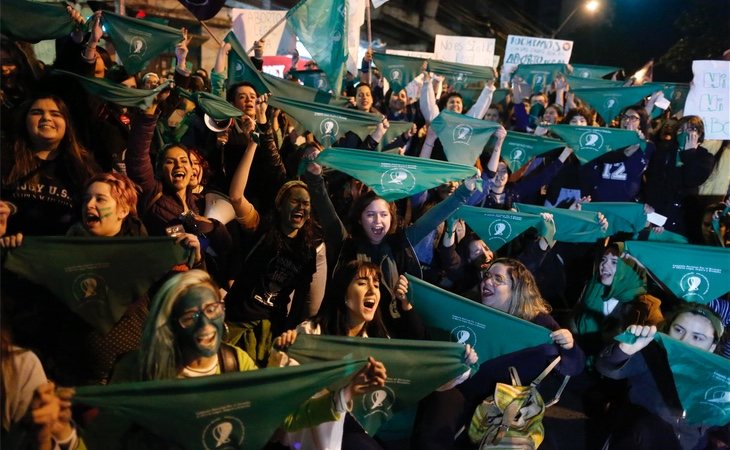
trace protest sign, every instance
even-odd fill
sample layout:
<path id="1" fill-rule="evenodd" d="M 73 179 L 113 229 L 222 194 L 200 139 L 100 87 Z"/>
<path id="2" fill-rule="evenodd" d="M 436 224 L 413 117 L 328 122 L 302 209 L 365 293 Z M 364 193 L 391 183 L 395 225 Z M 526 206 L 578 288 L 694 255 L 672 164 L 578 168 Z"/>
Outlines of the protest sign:
<path id="1" fill-rule="evenodd" d="M 492 67 L 495 45 L 495 39 L 491 38 L 487 38 L 463 36 L 455 36 L 441 35 L 437 34 L 435 38 L 434 53 L 434 58 L 445 61 L 481 66 Z"/>
<path id="2" fill-rule="evenodd" d="M 430 59 L 434 58 L 434 53 L 430 52 L 426 52 L 406 50 L 391 49 L 387 49 L 385 54 L 387 54 L 412 57 L 415 58 Z"/>
<path id="3" fill-rule="evenodd" d="M 234 8 L 231 10 L 232 28 L 234 33 L 246 50 L 252 48 L 255 41 L 261 38 L 284 17 L 287 11 L 252 10 L 248 9 Z M 264 51 L 264 55 L 291 54 L 296 47 L 296 40 L 294 34 L 286 27 L 284 23 L 280 23 L 265 39 Z"/>
<path id="4" fill-rule="evenodd" d="M 572 52 L 573 45 L 572 41 L 523 36 L 515 35 L 509 35 L 507 40 L 503 65 L 502 70 L 502 82 L 508 82 L 512 73 L 519 64 L 536 64 L 559 63 L 568 63 Z"/>
<path id="5" fill-rule="evenodd" d="M 730 139 L 730 61 L 707 61 L 694 61 L 692 66 L 694 75 L 685 104 L 684 115 L 698 115 L 703 119 L 705 130 L 705 139 L 712 139 L 725 140 Z"/>

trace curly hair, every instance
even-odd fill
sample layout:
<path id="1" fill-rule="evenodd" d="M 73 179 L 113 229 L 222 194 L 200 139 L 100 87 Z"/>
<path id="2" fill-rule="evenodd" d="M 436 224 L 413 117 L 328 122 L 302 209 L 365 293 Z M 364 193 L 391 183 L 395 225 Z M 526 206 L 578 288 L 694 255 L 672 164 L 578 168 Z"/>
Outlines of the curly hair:
<path id="1" fill-rule="evenodd" d="M 501 264 L 507 267 L 507 272 L 510 277 L 512 284 L 512 295 L 510 299 L 508 314 L 530 321 L 540 314 L 550 314 L 551 308 L 543 298 L 538 288 L 535 278 L 523 263 L 513 258 L 499 258 L 492 261 L 490 268 L 496 264 Z"/>
<path id="2" fill-rule="evenodd" d="M 144 381 L 153 380 L 174 379 L 183 365 L 181 348 L 175 338 L 173 329 L 172 314 L 175 305 L 191 288 L 201 286 L 209 287 L 215 295 L 216 300 L 220 301 L 219 289 L 208 273 L 201 270 L 191 270 L 173 276 L 164 283 L 152 300 L 148 317 L 143 330 L 139 354 L 140 379 Z"/>

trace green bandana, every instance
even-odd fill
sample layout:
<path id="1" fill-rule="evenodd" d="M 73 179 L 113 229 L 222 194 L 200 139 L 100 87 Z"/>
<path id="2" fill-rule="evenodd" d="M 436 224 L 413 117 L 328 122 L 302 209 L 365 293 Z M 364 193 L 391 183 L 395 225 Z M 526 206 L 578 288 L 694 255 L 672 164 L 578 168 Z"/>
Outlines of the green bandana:
<path id="1" fill-rule="evenodd" d="M 639 144 L 643 150 L 646 146 L 646 142 L 640 138 L 637 131 L 612 128 L 565 125 L 549 125 L 550 131 L 559 136 L 570 147 L 575 151 L 576 156 L 582 164 L 586 163 L 608 152 L 630 146 L 635 144 Z"/>
<path id="2" fill-rule="evenodd" d="M 272 92 L 262 78 L 260 73 L 253 64 L 242 46 L 233 32 L 231 30 L 224 39 L 225 42 L 231 45 L 231 50 L 228 55 L 228 86 L 231 86 L 239 82 L 246 81 L 253 85 L 257 95 L 261 95 Z"/>
<path id="3" fill-rule="evenodd" d="M 343 0 L 302 0 L 287 12 L 287 23 L 315 60 L 318 66 L 327 76 L 330 85 L 335 87 L 336 92 L 339 92 L 348 55 L 348 15 L 347 2 Z"/>
<path id="4" fill-rule="evenodd" d="M 25 237 L 22 246 L 8 252 L 6 264 L 7 269 L 49 289 L 73 311 L 101 332 L 107 333 L 124 314 L 128 305 L 147 292 L 150 286 L 171 270 L 173 266 L 185 263 L 188 258 L 184 249 L 168 237 L 140 238 L 116 237 L 112 239 L 97 238 L 47 237 Z"/>
<path id="5" fill-rule="evenodd" d="M 600 227 L 597 212 L 572 210 L 557 208 L 550 208 L 524 204 L 520 203 L 515 203 L 515 207 L 518 211 L 535 214 L 539 214 L 544 212 L 552 214 L 554 219 L 556 230 L 554 239 L 558 241 L 569 242 L 595 243 L 596 240 L 605 238 L 607 235 Z"/>
<path id="6" fill-rule="evenodd" d="M 373 58 L 376 65 L 387 79 L 390 84 L 393 93 L 397 93 L 408 85 L 414 78 L 420 74 L 425 60 L 417 58 L 383 53 L 374 53 Z"/>
<path id="7" fill-rule="evenodd" d="M 341 137 L 345 135 L 348 130 L 356 134 L 362 139 L 374 131 L 383 118 L 379 115 L 373 114 L 357 110 L 318 103 L 297 100 L 286 97 L 272 96 L 268 99 L 270 105 L 282 110 L 296 119 L 300 124 L 313 133 L 316 139 L 326 147 L 330 147 Z"/>
<path id="8" fill-rule="evenodd" d="M 645 97 L 650 95 L 657 90 L 655 86 L 647 85 L 635 87 L 601 88 L 597 89 L 572 89 L 573 93 L 582 100 L 589 104 L 604 120 L 608 124 L 626 107 L 637 104 Z"/>
<path id="9" fill-rule="evenodd" d="M 116 51 L 128 74 L 134 74 L 145 68 L 148 62 L 155 58 L 160 54 L 174 48 L 183 38 L 181 31 L 177 29 L 149 21 L 140 20 L 104 11 L 102 16 L 103 22 L 115 46 Z"/>
<path id="10" fill-rule="evenodd" d="M 204 113 L 211 117 L 212 119 L 220 121 L 228 119 L 242 116 L 243 112 L 218 96 L 207 92 L 200 91 L 192 93 L 181 88 L 176 88 L 181 97 L 190 100 L 202 109 Z"/>
<path id="11" fill-rule="evenodd" d="M 693 347 L 662 333 L 656 333 L 654 339 L 666 349 L 668 363 L 673 376 L 676 390 L 688 422 L 692 424 L 702 424 L 706 426 L 725 426 L 730 420 L 730 403 L 727 399 L 730 395 L 730 360 L 719 355 Z M 633 343 L 636 339 L 635 335 L 625 332 L 615 338 L 618 342 Z"/>
<path id="12" fill-rule="evenodd" d="M 406 275 L 409 281 L 408 297 L 425 323 L 434 339 L 450 341 L 470 345 L 477 351 L 480 364 L 503 355 L 539 345 L 551 343 L 550 330 L 545 328 L 457 295 L 427 283 L 410 275 Z"/>
<path id="13" fill-rule="evenodd" d="M 396 139 L 401 135 L 406 132 L 410 130 L 412 126 L 412 122 L 396 121 L 389 121 L 389 127 L 383 137 L 379 143 L 378 148 L 379 151 L 383 151 L 382 149 Z"/>
<path id="14" fill-rule="evenodd" d="M 488 67 L 470 65 L 443 61 L 431 60 L 428 63 L 428 70 L 439 75 L 446 77 L 449 86 L 453 87 L 453 89 L 459 92 L 464 88 L 477 82 L 494 79 L 494 73 L 492 68 Z"/>
<path id="15" fill-rule="evenodd" d="M 560 140 L 512 131 L 508 131 L 507 135 L 502 145 L 501 156 L 512 172 L 516 172 L 534 157 L 542 154 L 554 149 L 565 146 L 565 143 Z"/>
<path id="16" fill-rule="evenodd" d="M 326 76 L 322 70 L 291 70 L 288 72 L 305 86 L 328 92 L 331 89 L 327 80 Z"/>
<path id="17" fill-rule="evenodd" d="M 660 233 L 655 232 L 652 227 L 647 236 L 647 241 L 663 242 L 683 244 L 687 244 L 689 242 L 687 238 L 679 234 L 666 230 L 664 230 Z"/>
<path id="18" fill-rule="evenodd" d="M 571 64 L 573 70 L 572 73 L 573 76 L 585 79 L 601 79 L 605 76 L 623 69 L 619 67 L 594 65 L 578 64 Z"/>
<path id="19" fill-rule="evenodd" d="M 2 0 L 2 13 L 0 17 L 0 29 L 4 35 L 13 40 L 35 43 L 40 41 L 61 38 L 70 34 L 74 28 L 74 23 L 66 11 L 65 5 L 22 0 Z"/>
<path id="20" fill-rule="evenodd" d="M 583 78 L 572 75 L 567 75 L 566 77 L 571 89 L 588 89 L 611 88 L 618 88 L 623 86 L 624 82 L 615 80 L 609 80 L 590 78 Z"/>
<path id="21" fill-rule="evenodd" d="M 336 95 L 317 89 L 300 85 L 297 83 L 279 78 L 269 74 L 261 73 L 262 79 L 272 93 L 278 97 L 316 103 L 327 104 L 333 106 L 344 107 L 349 104 L 349 98 Z"/>
<path id="22" fill-rule="evenodd" d="M 647 83 L 650 86 L 655 86 L 655 90 L 660 90 L 664 93 L 664 98 L 670 101 L 670 107 L 673 114 L 675 114 L 684 109 L 687 96 L 689 92 L 689 83 L 683 83 L 657 82 Z M 659 117 L 662 114 L 664 110 L 655 107 L 651 115 L 652 119 Z"/>
<path id="23" fill-rule="evenodd" d="M 539 233 L 551 242 L 555 232 L 554 224 L 544 221 L 540 215 L 461 205 L 453 215 L 457 218 L 461 218 L 485 241 L 490 249 L 495 252 L 504 245 L 517 237 L 531 227 L 538 229 Z"/>
<path id="24" fill-rule="evenodd" d="M 80 387 L 75 390 L 74 402 L 97 407 L 133 421 L 157 435 L 189 450 L 214 449 L 261 449 L 288 415 L 318 391 L 350 375 L 361 368 L 366 361 L 349 359 L 349 361 L 335 361 L 295 367 L 273 368 L 180 380 L 151 381 Z"/>
<path id="25" fill-rule="evenodd" d="M 387 370 L 388 378 L 384 387 L 354 399 L 353 415 L 370 435 L 375 434 L 380 426 L 396 414 L 416 405 L 418 401 L 439 387 L 465 372 L 469 368 L 464 363 L 464 346 L 446 342 L 350 337 L 299 335 L 296 341 L 287 351 L 290 356 L 301 363 L 307 363 L 334 360 L 373 357 L 384 364 Z"/>
<path id="26" fill-rule="evenodd" d="M 85 77 L 74 73 L 61 70 L 54 70 L 53 73 L 73 78 L 78 81 L 81 87 L 90 94 L 94 95 L 108 102 L 127 107 L 134 107 L 146 109 L 151 105 L 158 94 L 169 86 L 169 81 L 166 81 L 152 90 L 129 88 L 117 83 L 112 82 L 102 78 L 95 78 Z"/>
<path id="27" fill-rule="evenodd" d="M 609 224 L 607 235 L 613 235 L 619 232 L 637 233 L 646 227 L 647 218 L 643 204 L 630 202 L 589 202 L 581 205 L 583 211 L 591 211 L 600 212 L 605 216 Z"/>
<path id="28" fill-rule="evenodd" d="M 673 293 L 679 298 L 692 302 L 706 304 L 730 291 L 730 249 L 695 245 L 636 241 L 630 241 L 625 243 L 627 251 L 645 266 Z"/>
<path id="29" fill-rule="evenodd" d="M 512 75 L 512 77 L 519 76 L 530 86 L 533 93 L 542 91 L 551 84 L 557 74 L 567 72 L 567 64 L 520 64 Z"/>
<path id="30" fill-rule="evenodd" d="M 450 162 L 467 165 L 474 165 L 492 135 L 500 126 L 499 124 L 444 110 L 432 121 L 432 126 L 443 146 L 445 154 Z"/>
<path id="31" fill-rule="evenodd" d="M 447 182 L 461 180 L 475 175 L 477 171 L 475 167 L 462 165 L 415 157 L 395 155 L 364 150 L 337 148 L 332 148 L 320 153 L 315 161 L 323 165 L 343 172 L 359 180 L 371 188 L 381 197 L 387 201 L 392 201 L 414 195 Z"/>

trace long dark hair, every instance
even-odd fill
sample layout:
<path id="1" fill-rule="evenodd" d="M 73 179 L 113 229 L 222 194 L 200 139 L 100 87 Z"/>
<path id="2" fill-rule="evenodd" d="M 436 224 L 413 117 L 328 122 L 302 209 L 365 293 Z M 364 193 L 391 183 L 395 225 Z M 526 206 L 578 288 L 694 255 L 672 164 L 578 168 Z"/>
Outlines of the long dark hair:
<path id="1" fill-rule="evenodd" d="M 356 278 L 362 275 L 374 275 L 380 281 L 382 274 L 380 268 L 371 262 L 354 260 L 348 263 L 335 272 L 332 278 L 327 284 L 325 296 L 319 311 L 312 319 L 313 323 L 320 325 L 323 334 L 339 336 L 348 336 L 348 320 L 349 311 L 346 304 L 346 295 L 349 284 Z M 385 326 L 382 321 L 381 306 L 379 305 L 372 320 L 364 326 L 369 337 L 389 337 Z M 383 287 L 381 287 L 381 304 L 384 297 Z"/>
<path id="2" fill-rule="evenodd" d="M 363 227 L 360 222 L 363 211 L 373 202 L 377 200 L 385 200 L 373 191 L 370 191 L 365 194 L 360 196 L 353 204 L 350 211 L 350 220 L 351 234 L 353 238 L 358 239 L 365 238 Z M 395 203 L 386 201 L 391 217 L 391 223 L 387 235 L 394 234 L 397 230 L 398 221 L 397 208 Z"/>

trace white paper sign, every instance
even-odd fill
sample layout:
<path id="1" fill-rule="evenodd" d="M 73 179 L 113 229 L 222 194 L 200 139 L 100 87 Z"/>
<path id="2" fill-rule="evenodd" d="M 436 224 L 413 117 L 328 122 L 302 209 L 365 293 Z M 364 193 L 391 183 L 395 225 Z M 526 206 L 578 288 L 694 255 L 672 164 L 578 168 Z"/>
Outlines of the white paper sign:
<path id="1" fill-rule="evenodd" d="M 387 2 L 389 0 L 372 0 L 373 7 L 377 9 L 378 8 Z"/>
<path id="2" fill-rule="evenodd" d="M 494 51 L 495 47 L 495 39 L 489 38 L 441 35 L 437 34 L 435 38 L 434 53 L 435 59 L 445 61 L 487 67 L 493 64 Z"/>
<path id="3" fill-rule="evenodd" d="M 255 41 L 263 36 L 284 17 L 287 11 L 256 10 L 235 8 L 231 10 L 231 14 L 233 25 L 233 32 L 242 44 L 245 50 L 251 49 Z M 296 46 L 296 37 L 286 28 L 286 21 L 278 25 L 274 31 L 265 38 L 264 55 L 269 56 L 292 53 Z"/>
<path id="4" fill-rule="evenodd" d="M 391 54 L 395 55 L 411 57 L 425 59 L 434 59 L 434 53 L 428 52 L 414 51 L 406 50 L 386 49 L 386 54 Z"/>
<path id="5" fill-rule="evenodd" d="M 692 69 L 694 75 L 686 101 L 684 109 L 684 116 L 697 115 L 701 117 L 704 123 L 705 133 L 705 139 L 712 139 L 725 140 L 730 139 L 730 61 L 708 60 L 693 61 Z"/>
<path id="6" fill-rule="evenodd" d="M 509 80 L 512 73 L 519 64 L 528 64 L 569 63 L 573 47 L 573 41 L 523 36 L 513 35 L 509 35 L 507 40 L 503 65 L 502 70 L 502 81 Z"/>

